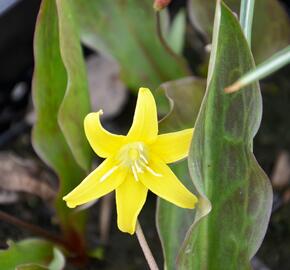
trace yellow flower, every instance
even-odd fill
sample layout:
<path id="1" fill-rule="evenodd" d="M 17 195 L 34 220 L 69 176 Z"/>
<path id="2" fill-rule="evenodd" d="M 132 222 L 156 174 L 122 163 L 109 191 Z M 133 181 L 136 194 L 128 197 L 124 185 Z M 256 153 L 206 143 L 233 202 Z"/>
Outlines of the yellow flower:
<path id="1" fill-rule="evenodd" d="M 184 158 L 188 155 L 189 147 L 193 132 L 193 129 L 188 129 L 176 132 L 158 135 L 158 126 L 157 113 L 155 101 L 153 96 L 149 89 L 145 88 L 140 88 L 132 126 L 126 136 L 111 134 L 103 128 L 100 122 L 100 115 L 102 115 L 102 111 L 88 114 L 84 121 L 85 133 L 90 144 L 94 151 L 101 157 L 106 159 L 102 164 L 84 179 L 76 188 L 63 198 L 69 207 L 73 208 L 77 206 L 98 198 L 116 189 L 116 202 L 117 206 L 118 226 L 121 231 L 133 234 L 135 230 L 137 218 L 146 200 L 148 189 L 160 197 L 169 201 L 180 207 L 193 209 L 198 199 L 189 191 L 185 188 L 166 164 L 174 162 Z"/>

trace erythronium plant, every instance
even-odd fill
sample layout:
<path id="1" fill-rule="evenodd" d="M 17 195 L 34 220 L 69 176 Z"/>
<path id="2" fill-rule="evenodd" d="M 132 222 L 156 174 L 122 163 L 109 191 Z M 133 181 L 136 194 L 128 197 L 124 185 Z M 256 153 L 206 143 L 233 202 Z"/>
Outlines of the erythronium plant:
<path id="1" fill-rule="evenodd" d="M 153 17 L 152 0 L 136 1 L 87 1 L 86 5 L 80 0 L 42 0 L 36 28 L 34 44 L 35 66 L 33 82 L 33 93 L 36 117 L 33 139 L 34 148 L 40 156 L 57 173 L 59 180 L 59 192 L 55 202 L 59 221 L 63 234 L 59 237 L 44 230 L 0 211 L 0 219 L 28 230 L 50 241 L 36 240 L 11 245 L 8 251 L 0 251 L 0 256 L 10 265 L 6 267 L 0 262 L 1 269 L 25 268 L 18 265 L 33 262 L 27 269 L 47 265 L 48 269 L 59 270 L 63 268 L 63 258 L 55 244 L 63 248 L 75 263 L 85 262 L 87 255 L 98 256 L 99 252 L 87 252 L 83 237 L 86 213 L 70 211 L 60 199 L 84 178 L 91 162 L 91 151 L 84 135 L 79 128 L 90 107 L 86 69 L 80 39 L 89 47 L 113 56 L 120 64 L 123 81 L 130 90 L 142 80 L 155 87 L 167 81 L 165 89 L 170 100 L 171 109 L 160 129 L 168 131 L 177 126 L 195 127 L 188 163 L 179 164 L 173 169 L 184 179 L 192 180 L 199 195 L 199 206 L 196 212 L 184 211 L 160 200 L 157 216 L 157 225 L 164 253 L 165 269 L 225 269 L 250 269 L 250 261 L 259 247 L 265 234 L 272 208 L 272 190 L 268 179 L 257 163 L 253 154 L 253 138 L 259 128 L 262 111 L 262 102 L 258 84 L 252 82 L 288 62 L 288 47 L 263 65 L 250 76 L 248 89 L 229 95 L 224 94 L 224 88 L 255 67 L 249 45 L 266 48 L 265 52 L 276 51 L 281 44 L 288 45 L 287 32 L 276 37 L 277 29 L 287 29 L 288 17 L 275 0 L 256 0 L 257 30 L 268 23 L 266 39 L 273 47 L 259 41 L 261 35 L 253 35 L 253 42 L 250 42 L 254 0 L 226 0 L 235 8 L 241 3 L 240 22 L 221 0 L 212 1 L 190 0 L 189 12 L 193 17 L 204 16 L 207 20 L 192 20 L 197 29 L 206 33 L 213 32 L 211 55 L 206 88 L 201 78 L 186 78 L 176 81 L 171 81 L 188 75 L 185 61 L 170 48 L 175 44 L 182 43 L 180 34 L 174 35 L 175 24 L 171 24 L 168 32 L 173 44 L 167 44 L 161 29 L 161 16 Z M 182 185 L 166 164 L 187 157 L 193 129 L 159 135 L 155 101 L 149 89 L 140 88 L 134 122 L 127 136 L 114 135 L 103 129 L 100 122 L 101 111 L 89 114 L 85 119 L 85 131 L 91 145 L 97 154 L 106 160 L 77 187 L 63 199 L 72 208 L 98 198 L 116 189 L 118 224 L 120 230 L 137 236 L 151 269 L 158 268 L 147 244 L 137 218 L 145 202 L 148 189 L 165 199 L 183 208 L 193 208 L 198 199 Z M 155 0 L 155 9 L 159 10 L 169 4 L 170 0 Z M 216 6 L 215 24 L 212 28 L 209 15 L 215 2 Z M 110 18 L 110 23 L 104 27 L 104 18 Z M 275 24 L 265 12 L 273 14 Z M 198 63 L 191 62 L 190 66 L 198 68 Z M 125 41 L 121 44 L 117 43 L 121 36 Z M 257 49 L 256 60 L 262 54 Z M 155 22 L 157 26 L 157 35 L 160 40 L 156 39 Z M 132 53 L 137 56 L 129 62 Z M 80 109 L 75 113 L 76 104 Z M 32 257 L 30 250 L 35 250 Z"/>
<path id="2" fill-rule="evenodd" d="M 106 159 L 103 163 L 83 180 L 76 188 L 63 198 L 66 202 L 68 207 L 72 208 L 98 198 L 116 189 L 117 216 L 118 227 L 121 231 L 132 234 L 136 231 L 137 218 L 146 200 L 148 189 L 160 197 L 183 208 L 194 208 L 197 201 L 196 196 L 186 189 L 167 165 L 165 163 L 172 163 L 187 157 L 193 132 L 193 129 L 186 129 L 181 131 L 158 135 L 158 124 L 156 104 L 153 96 L 149 89 L 145 88 L 140 88 L 138 95 L 137 103 L 132 126 L 126 136 L 111 134 L 103 128 L 100 122 L 100 116 L 103 112 L 90 113 L 85 118 L 84 122 L 85 134 L 91 146 L 98 156 Z"/>

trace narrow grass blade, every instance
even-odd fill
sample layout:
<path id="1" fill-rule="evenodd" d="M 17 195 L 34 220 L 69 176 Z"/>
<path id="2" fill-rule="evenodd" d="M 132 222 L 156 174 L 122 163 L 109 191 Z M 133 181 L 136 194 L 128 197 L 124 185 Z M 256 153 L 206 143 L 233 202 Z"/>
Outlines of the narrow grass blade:
<path id="1" fill-rule="evenodd" d="M 255 9 L 253 18 L 251 50 L 258 65 L 270 57 L 276 52 L 281 50 L 290 44 L 290 30 L 289 26 L 290 20 L 284 5 L 282 5 L 281 1 L 273 0 L 255 0 Z M 213 31 L 213 22 L 215 6 L 215 1 L 211 0 L 190 0 L 188 3 L 188 8 L 189 20 L 196 29 L 203 34 L 208 43 L 211 43 L 211 38 Z M 237 14 L 240 14 L 241 0 L 225 0 L 224 2 L 229 6 L 231 10 Z"/>
<path id="2" fill-rule="evenodd" d="M 246 38 L 249 44 L 250 47 L 251 45 L 251 39 L 252 27 L 254 8 L 255 4 L 255 0 L 241 0 L 240 15 L 240 22 Z"/>
<path id="3" fill-rule="evenodd" d="M 243 87 L 244 87 L 271 74 L 273 73 L 284 66 L 290 63 L 290 45 L 284 49 L 274 55 L 269 59 L 261 64 L 255 69 L 250 71 L 243 76 L 234 83 L 231 85 L 225 88 L 225 92 L 228 93 L 232 93 L 237 91 Z"/>

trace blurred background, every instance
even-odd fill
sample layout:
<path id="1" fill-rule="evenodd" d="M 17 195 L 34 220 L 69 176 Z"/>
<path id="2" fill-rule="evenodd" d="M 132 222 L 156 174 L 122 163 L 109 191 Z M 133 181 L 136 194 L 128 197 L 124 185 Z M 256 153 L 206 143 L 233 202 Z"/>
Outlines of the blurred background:
<path id="1" fill-rule="evenodd" d="M 40 0 L 0 0 L 0 164 L 0 209 L 19 218 L 52 230 L 58 231 L 52 218 L 53 214 L 52 210 L 46 202 L 53 199 L 57 185 L 56 175 L 36 156 L 31 144 L 31 129 L 35 120 L 31 95 L 31 87 L 34 64 L 33 57 L 33 37 L 36 19 L 40 4 Z M 264 242 L 253 262 L 254 269 L 287 270 L 290 265 L 290 160 L 290 67 L 288 66 L 261 82 L 264 107 L 262 124 L 254 142 L 254 151 L 257 159 L 272 181 L 274 192 L 274 202 L 271 220 Z M 106 108 L 106 116 L 104 124 L 108 129 L 121 133 L 125 132 L 131 121 L 136 99 L 133 91 L 129 91 L 128 87 L 120 78 L 120 69 L 117 61 L 94 52 L 88 48 L 84 47 L 90 87 L 93 109 Z M 94 262 L 95 266 L 105 264 L 104 269 L 144 269 L 145 261 L 135 238 L 120 233 L 116 227 L 115 208 L 110 206 L 110 200 L 104 200 L 101 204 L 97 204 L 90 208 L 90 220 L 88 228 L 88 235 L 102 235 L 103 239 L 90 237 L 89 241 L 91 245 L 97 245 L 101 240 L 108 243 L 105 262 Z M 187 17 L 183 53 L 190 62 L 190 67 L 194 73 L 206 77 L 207 40 L 199 29 L 198 24 L 194 28 Z M 162 261 L 161 249 L 154 221 L 155 197 L 151 195 L 140 217 L 149 242 L 154 244 L 153 251 L 157 256 L 157 260 Z M 0 249 L 6 249 L 8 239 L 19 240 L 31 234 L 26 231 L 10 225 L 0 220 Z M 186 0 L 173 1 L 169 7 L 171 20 L 186 6 Z M 280 0 L 280 3 L 290 17 L 290 1 Z M 112 220 L 103 225 L 99 214 L 101 210 L 105 221 L 112 210 Z M 195 59 L 193 65 L 191 59 Z"/>

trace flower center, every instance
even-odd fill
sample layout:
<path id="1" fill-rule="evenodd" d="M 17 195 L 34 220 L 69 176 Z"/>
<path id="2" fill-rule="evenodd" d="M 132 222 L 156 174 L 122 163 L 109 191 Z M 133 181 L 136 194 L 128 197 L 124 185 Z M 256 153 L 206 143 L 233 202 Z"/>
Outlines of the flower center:
<path id="1" fill-rule="evenodd" d="M 161 175 L 152 170 L 148 165 L 149 163 L 149 159 L 148 150 L 145 144 L 141 142 L 135 142 L 126 145 L 122 147 L 117 155 L 117 160 L 119 164 L 118 166 L 121 166 L 129 168 L 133 174 L 136 181 L 140 181 L 139 180 L 138 174 L 143 173 L 146 171 L 148 171 L 154 175 L 157 176 L 161 176 Z"/>

